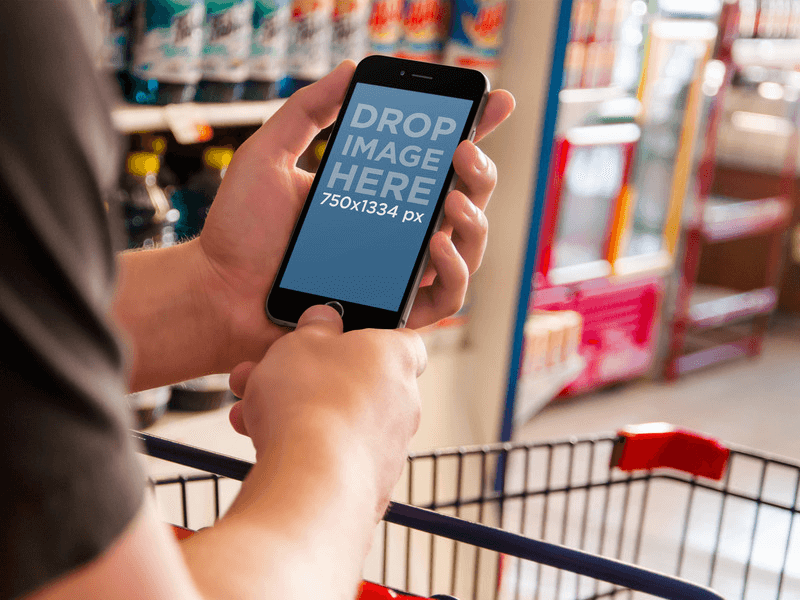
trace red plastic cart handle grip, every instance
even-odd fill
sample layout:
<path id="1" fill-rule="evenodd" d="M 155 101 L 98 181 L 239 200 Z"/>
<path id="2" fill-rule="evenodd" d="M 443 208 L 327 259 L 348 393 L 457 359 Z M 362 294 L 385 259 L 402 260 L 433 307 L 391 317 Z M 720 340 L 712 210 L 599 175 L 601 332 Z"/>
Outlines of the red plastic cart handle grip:
<path id="1" fill-rule="evenodd" d="M 638 470 L 649 470 L 661 468 L 670 468 L 697 476 L 717 480 L 722 478 L 727 467 L 730 454 L 730 450 L 716 440 L 687 430 L 679 429 L 665 423 L 652 423 L 643 425 L 630 426 L 620 431 L 612 453 L 611 466 L 627 472 Z"/>

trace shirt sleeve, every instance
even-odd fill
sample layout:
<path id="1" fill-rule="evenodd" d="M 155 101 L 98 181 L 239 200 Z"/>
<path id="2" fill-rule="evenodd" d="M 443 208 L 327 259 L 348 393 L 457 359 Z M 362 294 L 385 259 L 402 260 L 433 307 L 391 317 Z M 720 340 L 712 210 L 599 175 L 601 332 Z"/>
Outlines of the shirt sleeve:
<path id="1" fill-rule="evenodd" d="M 137 512 L 143 497 L 143 478 L 130 434 L 123 353 L 108 319 L 114 284 L 115 237 L 104 202 L 117 180 L 122 148 L 110 122 L 108 90 L 96 73 L 83 35 L 90 13 L 76 13 L 77 7 L 66 0 L 37 0 L 33 2 L 0 2 L 0 252 L 0 403 L 0 598 L 21 596 L 97 557 L 118 537 Z"/>

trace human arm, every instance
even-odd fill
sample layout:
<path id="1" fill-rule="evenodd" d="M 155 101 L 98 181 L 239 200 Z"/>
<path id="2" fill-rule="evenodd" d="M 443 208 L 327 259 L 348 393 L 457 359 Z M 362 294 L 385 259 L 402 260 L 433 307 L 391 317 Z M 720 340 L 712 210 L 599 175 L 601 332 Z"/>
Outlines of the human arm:
<path id="1" fill-rule="evenodd" d="M 114 309 L 116 319 L 126 332 L 132 353 L 131 388 L 142 389 L 214 372 L 228 372 L 239 362 L 259 360 L 265 350 L 287 330 L 270 323 L 264 311 L 266 296 L 314 176 L 296 167 L 297 159 L 319 131 L 334 121 L 355 66 L 347 61 L 322 80 L 296 93 L 264 126 L 238 149 L 226 174 L 199 239 L 177 247 L 151 252 L 131 252 L 121 255 L 119 286 Z M 462 142 L 453 159 L 460 183 L 445 201 L 445 226 L 431 239 L 431 261 L 407 325 L 412 328 L 423 327 L 453 313 L 461 306 L 470 275 L 478 268 L 486 245 L 487 223 L 483 211 L 495 186 L 496 172 L 494 165 L 472 142 Z M 475 139 L 479 139 L 495 128 L 513 110 L 513 97 L 500 90 L 491 94 Z"/>
<path id="2" fill-rule="evenodd" d="M 148 505 L 106 555 L 39 592 L 34 598 L 50 600 L 94 596 L 112 600 L 139 598 L 201 598 L 328 597 L 352 600 L 375 525 L 403 468 L 408 442 L 419 422 L 419 398 L 416 379 L 426 365 L 425 349 L 416 333 L 408 331 L 360 331 L 341 334 L 341 320 L 331 307 L 313 307 L 303 315 L 297 329 L 273 345 L 259 364 L 237 370 L 237 389 L 244 389 L 237 428 L 251 435 L 258 458 L 231 509 L 215 526 L 196 534 L 177 548 Z"/>

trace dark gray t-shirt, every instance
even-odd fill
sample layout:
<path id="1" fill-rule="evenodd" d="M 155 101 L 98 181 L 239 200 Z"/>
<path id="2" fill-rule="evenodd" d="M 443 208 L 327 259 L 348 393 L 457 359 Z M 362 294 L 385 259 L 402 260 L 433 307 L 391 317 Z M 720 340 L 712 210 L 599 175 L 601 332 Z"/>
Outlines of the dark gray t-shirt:
<path id="1" fill-rule="evenodd" d="M 110 326 L 109 313 L 115 274 L 113 253 L 122 225 L 111 227 L 104 202 L 116 183 L 121 156 L 121 144 L 109 120 L 108 91 L 95 71 L 83 34 L 89 14 L 81 13 L 67 0 L 0 1 L 0 341 L 0 566 L 0 598 L 18 597 L 98 556 L 119 536 L 138 510 L 143 496 L 143 481 L 130 436 L 122 350 Z"/>

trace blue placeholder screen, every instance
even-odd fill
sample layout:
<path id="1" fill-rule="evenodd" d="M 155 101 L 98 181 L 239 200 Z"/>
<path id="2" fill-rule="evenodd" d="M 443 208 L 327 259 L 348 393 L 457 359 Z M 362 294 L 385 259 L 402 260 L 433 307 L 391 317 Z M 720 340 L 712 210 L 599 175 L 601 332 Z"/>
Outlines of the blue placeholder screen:
<path id="1" fill-rule="evenodd" d="M 284 288 L 392 311 L 399 309 L 473 102 L 469 100 L 361 83 L 357 82 L 280 284 Z"/>

